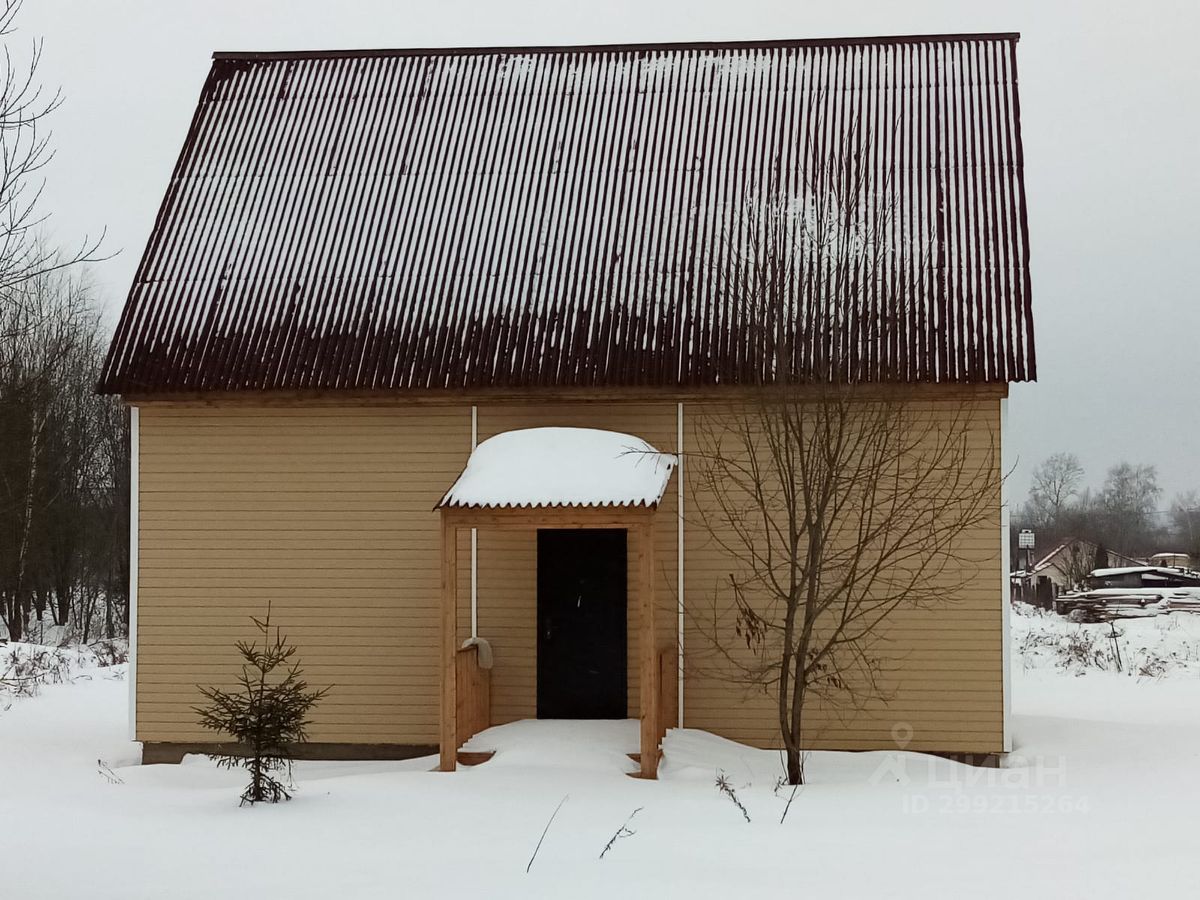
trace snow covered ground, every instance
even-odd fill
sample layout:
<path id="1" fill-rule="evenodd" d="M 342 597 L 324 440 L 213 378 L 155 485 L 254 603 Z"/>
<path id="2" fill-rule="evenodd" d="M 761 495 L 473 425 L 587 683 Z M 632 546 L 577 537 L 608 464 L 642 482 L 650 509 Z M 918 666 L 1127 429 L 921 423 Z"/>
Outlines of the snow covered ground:
<path id="1" fill-rule="evenodd" d="M 1120 619 L 1110 624 L 1078 624 L 1066 621 L 1061 616 L 1019 603 L 1012 618 L 1012 638 L 1016 666 L 1024 670 L 1052 670 L 1078 675 L 1096 671 L 1119 672 L 1139 680 L 1188 677 L 1200 680 L 1200 614 L 1191 612 L 1149 613 L 1142 617 Z"/>
<path id="2" fill-rule="evenodd" d="M 1047 648 L 1083 627 L 1040 616 L 1014 616 L 1015 750 L 1002 770 L 977 769 L 907 753 L 814 754 L 807 767 L 812 783 L 798 792 L 782 825 L 790 788 L 776 790 L 778 757 L 687 729 L 668 735 L 660 782 L 643 782 L 624 775 L 635 767 L 623 754 L 638 744 L 635 724 L 526 722 L 493 730 L 481 741 L 500 750 L 492 762 L 451 775 L 430 772 L 433 761 L 297 764 L 297 799 L 277 806 L 237 807 L 241 776 L 196 759 L 181 766 L 137 766 L 138 748 L 126 740 L 124 666 L 75 669 L 75 683 L 45 686 L 36 697 L 0 702 L 0 805 L 6 864 L 0 877 L 0 898 L 287 897 L 751 897 L 778 891 L 794 896 L 879 897 L 1191 897 L 1200 895 L 1200 867 L 1195 863 L 1200 786 L 1200 616 L 1168 626 L 1155 619 L 1123 624 L 1128 651 L 1175 648 L 1184 659 L 1156 678 L 1060 664 L 1063 655 Z M 714 783 L 722 771 L 752 821 Z M 556 806 L 557 812 L 528 874 L 525 868 Z M 636 809 L 627 835 L 599 854 Z"/>

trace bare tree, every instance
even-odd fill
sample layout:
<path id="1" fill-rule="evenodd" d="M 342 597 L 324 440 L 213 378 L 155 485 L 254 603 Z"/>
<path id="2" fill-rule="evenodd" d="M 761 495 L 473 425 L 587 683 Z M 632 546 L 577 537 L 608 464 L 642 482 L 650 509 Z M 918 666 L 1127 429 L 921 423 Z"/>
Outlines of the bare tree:
<path id="1" fill-rule="evenodd" d="M 1064 513 L 1073 499 L 1078 497 L 1084 475 L 1084 471 L 1076 455 L 1064 452 L 1054 454 L 1042 462 L 1033 472 L 1030 500 L 1039 525 L 1061 525 Z"/>
<path id="2" fill-rule="evenodd" d="M 1197 551 L 1200 547 L 1200 491 L 1190 490 L 1177 495 L 1172 503 L 1170 513 L 1174 531 L 1173 539 L 1192 556 L 1194 561 L 1200 557 Z"/>
<path id="3" fill-rule="evenodd" d="M 46 121 L 62 102 L 61 93 L 45 91 L 37 77 L 43 46 L 36 39 L 25 54 L 13 49 L 15 26 L 22 4 L 19 0 L 1 0 L 0 31 L 4 54 L 0 77 L 0 431 L 4 439 L 0 446 L 0 616 L 10 637 L 20 639 L 31 609 L 40 619 L 46 611 L 61 625 L 80 591 L 98 601 L 99 591 L 88 570 L 98 559 L 83 546 L 97 533 L 88 518 L 116 483 L 111 464 L 126 454 L 98 441 L 97 425 L 117 411 L 112 401 L 96 398 L 92 392 L 103 343 L 99 323 L 84 280 L 67 276 L 76 265 L 96 259 L 100 243 L 84 238 L 72 253 L 48 244 L 38 234 L 47 217 L 39 208 L 44 186 L 42 173 L 52 154 Z M 105 552 L 125 554 L 123 546 L 109 545 Z"/>
<path id="4" fill-rule="evenodd" d="M 730 265 L 717 274 L 726 304 L 747 324 L 746 342 L 766 359 L 761 381 L 736 401 L 698 413 L 694 452 L 687 454 L 697 520 L 731 565 L 711 614 L 698 617 L 725 677 L 774 696 L 789 784 L 800 784 L 811 701 L 856 705 L 886 692 L 881 677 L 889 663 L 884 627 L 895 614 L 950 603 L 992 558 L 966 538 L 999 528 L 999 473 L 993 433 L 969 392 L 934 400 L 903 385 L 866 384 L 860 365 L 895 321 L 908 316 L 913 278 L 928 277 L 930 259 L 921 258 L 923 241 L 895 236 L 886 186 L 871 180 L 870 137 L 855 130 L 833 149 L 810 148 L 813 162 L 798 190 L 773 180 L 749 205 L 730 233 Z"/>
<path id="5" fill-rule="evenodd" d="M 1104 513 L 1108 543 L 1127 556 L 1142 551 L 1155 540 L 1153 516 L 1162 491 L 1158 483 L 1157 468 L 1153 465 L 1122 462 L 1109 468 L 1100 496 L 1100 506 Z"/>
<path id="6" fill-rule="evenodd" d="M 0 617 L 11 639 L 21 639 L 31 610 L 40 618 L 48 611 L 55 625 L 65 626 L 71 618 L 82 640 L 91 636 L 91 617 L 99 605 L 126 603 L 127 589 L 116 586 L 109 572 L 127 569 L 127 499 L 116 494 L 128 488 L 125 412 L 114 399 L 96 396 L 93 387 L 102 359 L 104 340 L 99 318 L 86 280 L 50 271 L 10 289 L 20 295 L 20 302 L 0 307 L 0 432 L 7 438 L 0 447 Z M 126 614 L 121 608 L 107 614 L 114 623 L 107 636 L 114 636 Z"/>
<path id="7" fill-rule="evenodd" d="M 40 240 L 38 234 L 46 218 L 39 205 L 45 184 L 41 173 L 53 156 L 45 120 L 62 104 L 61 91 L 47 92 L 39 82 L 38 71 L 42 56 L 42 42 L 34 40 L 24 60 L 20 62 L 11 46 L 23 0 L 3 0 L 0 10 L 0 35 L 4 48 L 3 67 L 0 71 L 0 303 L 14 304 L 23 298 L 11 290 L 37 276 L 98 258 L 103 235 L 97 241 L 84 237 L 73 252 L 64 253 Z"/>
<path id="8" fill-rule="evenodd" d="M 1083 586 L 1084 580 L 1095 567 L 1097 545 L 1085 541 L 1076 540 L 1067 542 L 1060 559 L 1058 565 L 1063 575 L 1064 580 L 1070 589 L 1077 589 Z"/>
<path id="9" fill-rule="evenodd" d="M 8 290 L 19 297 L 19 302 L 0 307 L 6 339 L 0 343 L 0 402 L 3 406 L 8 460 L 4 479 L 9 510 L 11 562 L 0 590 L 0 608 L 11 637 L 20 638 L 22 618 L 29 605 L 27 581 L 36 516 L 39 511 L 39 484 L 45 481 L 47 429 L 62 402 L 63 377 L 86 329 L 81 320 L 85 313 L 80 294 L 68 286 L 64 291 L 47 276 L 29 280 Z"/>

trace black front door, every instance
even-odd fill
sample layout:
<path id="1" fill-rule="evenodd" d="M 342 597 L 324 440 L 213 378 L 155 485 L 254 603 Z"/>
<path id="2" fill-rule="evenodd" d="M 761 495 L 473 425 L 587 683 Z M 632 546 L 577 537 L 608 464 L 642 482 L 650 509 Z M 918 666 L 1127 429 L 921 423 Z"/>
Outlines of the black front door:
<path id="1" fill-rule="evenodd" d="M 607 719 L 627 717 L 626 568 L 626 530 L 538 530 L 538 572 L 537 713 L 539 718 Z"/>

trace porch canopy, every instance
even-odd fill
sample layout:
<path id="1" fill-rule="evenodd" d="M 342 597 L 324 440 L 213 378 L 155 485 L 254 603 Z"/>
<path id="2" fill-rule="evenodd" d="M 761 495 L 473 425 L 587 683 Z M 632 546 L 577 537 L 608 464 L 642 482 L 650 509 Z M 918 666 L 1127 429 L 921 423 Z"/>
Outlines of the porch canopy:
<path id="1" fill-rule="evenodd" d="M 638 535 L 637 589 L 640 689 L 640 761 L 642 777 L 656 776 L 659 738 L 659 669 L 655 637 L 654 554 L 653 522 L 655 513 L 677 463 L 677 456 L 660 452 L 645 441 L 632 435 L 587 428 L 545 427 L 504 432 L 478 444 L 463 471 L 438 504 L 442 525 L 440 769 L 455 770 L 459 745 L 457 665 L 457 533 L 460 529 L 485 528 L 520 530 L 547 528 L 625 529 Z"/>

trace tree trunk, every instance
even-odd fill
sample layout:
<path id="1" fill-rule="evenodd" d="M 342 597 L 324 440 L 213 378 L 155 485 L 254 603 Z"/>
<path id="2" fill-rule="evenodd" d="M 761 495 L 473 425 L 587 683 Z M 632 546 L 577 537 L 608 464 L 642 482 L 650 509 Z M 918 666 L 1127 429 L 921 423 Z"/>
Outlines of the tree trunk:
<path id="1" fill-rule="evenodd" d="M 89 641 L 91 636 L 90 632 L 91 622 L 95 609 L 96 597 L 96 592 L 94 588 L 85 588 L 81 593 L 80 614 L 82 629 L 82 643 L 86 645 Z"/>
<path id="2" fill-rule="evenodd" d="M 0 613 L 8 632 L 8 639 L 13 642 L 20 642 L 24 636 L 25 605 L 17 594 L 13 594 L 0 601 Z"/>
<path id="3" fill-rule="evenodd" d="M 59 585 L 55 591 L 55 603 L 52 607 L 53 623 L 58 626 L 64 626 L 68 624 L 72 600 L 70 587 L 64 583 Z"/>
<path id="4" fill-rule="evenodd" d="M 794 713 L 791 724 L 791 728 L 786 745 L 786 760 L 788 785 L 800 785 L 804 783 L 802 733 L 801 729 L 803 697 L 802 695 L 800 701 L 797 705 L 799 709 L 794 708 Z M 804 687 L 796 684 L 794 691 L 803 695 Z"/>
<path id="5" fill-rule="evenodd" d="M 787 776 L 789 785 L 799 785 L 803 784 L 803 770 L 801 762 L 801 752 L 799 748 L 793 747 L 786 750 Z"/>
<path id="6" fill-rule="evenodd" d="M 24 498 L 23 509 L 24 514 L 18 548 L 15 582 L 15 597 L 20 598 L 25 577 L 32 524 L 34 512 L 35 490 L 40 450 L 40 438 L 46 419 L 44 413 L 39 421 L 36 413 L 31 424 L 31 432 L 29 452 L 29 465 Z"/>
<path id="7" fill-rule="evenodd" d="M 795 672 L 792 690 L 792 705 L 787 744 L 787 776 L 789 785 L 803 785 L 803 733 L 802 729 L 804 705 L 806 700 L 807 676 L 803 660 L 807 653 L 807 636 L 801 654 L 795 662 Z"/>

